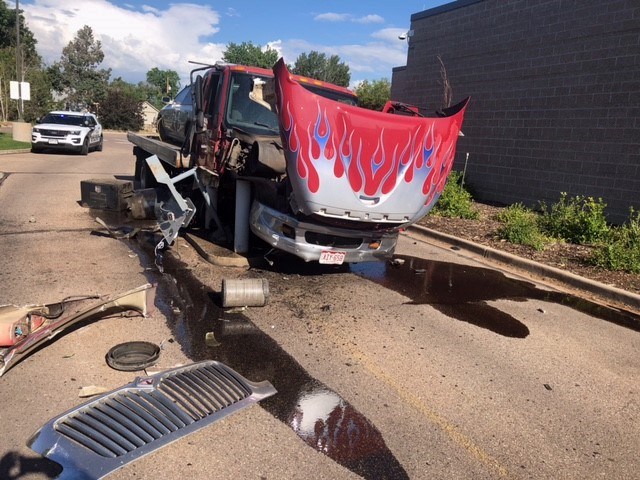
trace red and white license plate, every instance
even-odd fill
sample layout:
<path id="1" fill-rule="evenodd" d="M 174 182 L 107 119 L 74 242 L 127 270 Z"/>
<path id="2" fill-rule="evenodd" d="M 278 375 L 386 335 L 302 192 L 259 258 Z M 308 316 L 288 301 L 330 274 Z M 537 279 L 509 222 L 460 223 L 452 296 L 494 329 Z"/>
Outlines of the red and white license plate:
<path id="1" fill-rule="evenodd" d="M 347 252 L 341 251 L 322 251 L 319 261 L 320 264 L 334 264 L 341 265 L 344 261 Z"/>

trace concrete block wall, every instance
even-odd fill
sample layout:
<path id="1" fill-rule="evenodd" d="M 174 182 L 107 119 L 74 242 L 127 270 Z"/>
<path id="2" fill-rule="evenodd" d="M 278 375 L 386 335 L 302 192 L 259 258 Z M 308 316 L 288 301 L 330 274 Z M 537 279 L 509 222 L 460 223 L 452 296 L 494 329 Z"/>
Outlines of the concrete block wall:
<path id="1" fill-rule="evenodd" d="M 606 2 L 589 2 L 578 0 L 461 0 L 412 15 L 407 65 L 393 69 L 392 98 L 421 106 L 429 112 L 442 106 L 443 90 L 439 57 L 445 66 L 455 103 L 470 94 L 472 101 L 467 111 L 454 168 L 461 171 L 468 152 L 467 181 L 479 201 L 506 204 L 521 202 L 534 207 L 541 201 L 556 202 L 562 192 L 603 198 L 608 205 L 607 214 L 611 221 L 620 223 L 627 219 L 630 205 L 640 211 L 640 3 L 636 0 L 610 0 Z"/>

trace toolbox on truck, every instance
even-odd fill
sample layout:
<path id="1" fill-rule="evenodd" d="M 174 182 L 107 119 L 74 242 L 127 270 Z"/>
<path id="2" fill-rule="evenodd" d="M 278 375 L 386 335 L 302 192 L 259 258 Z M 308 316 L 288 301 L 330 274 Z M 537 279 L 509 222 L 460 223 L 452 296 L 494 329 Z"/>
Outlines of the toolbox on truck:
<path id="1" fill-rule="evenodd" d="M 91 179 L 81 181 L 81 204 L 83 207 L 103 210 L 122 211 L 128 209 L 128 202 L 133 195 L 133 181 L 114 179 Z"/>

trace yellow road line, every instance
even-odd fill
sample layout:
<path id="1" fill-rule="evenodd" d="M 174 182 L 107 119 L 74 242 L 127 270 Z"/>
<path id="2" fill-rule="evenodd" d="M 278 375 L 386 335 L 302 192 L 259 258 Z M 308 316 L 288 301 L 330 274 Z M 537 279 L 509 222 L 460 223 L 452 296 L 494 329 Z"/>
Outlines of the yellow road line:
<path id="1" fill-rule="evenodd" d="M 512 478 L 509 473 L 507 468 L 477 445 L 466 435 L 459 430 L 445 418 L 440 415 L 400 384 L 390 375 L 378 366 L 379 365 L 358 349 L 350 345 L 344 345 L 344 339 L 340 339 L 332 332 L 330 335 L 335 343 L 345 349 L 349 355 L 356 359 L 373 375 L 388 386 L 394 391 L 406 402 L 421 413 L 431 422 L 437 425 L 441 430 L 447 434 L 452 441 L 464 449 L 480 462 L 493 470 L 502 478 Z M 329 333 L 325 328 L 324 332 Z"/>

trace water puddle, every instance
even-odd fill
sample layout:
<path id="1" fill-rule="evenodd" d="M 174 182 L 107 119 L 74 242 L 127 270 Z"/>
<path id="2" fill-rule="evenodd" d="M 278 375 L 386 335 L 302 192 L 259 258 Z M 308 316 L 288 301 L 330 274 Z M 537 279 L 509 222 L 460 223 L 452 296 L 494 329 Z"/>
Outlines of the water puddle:
<path id="1" fill-rule="evenodd" d="M 251 380 L 269 380 L 279 393 L 260 402 L 259 405 L 294 430 L 304 442 L 353 472 L 367 479 L 407 479 L 408 475 L 385 443 L 381 433 L 369 420 L 334 391 L 308 374 L 299 363 L 241 313 L 228 313 L 219 308 L 219 294 L 204 286 L 178 262 L 167 256 L 164 260 L 164 278 L 174 291 L 172 310 L 179 313 L 174 315 L 173 333 L 187 355 L 195 361 L 213 359 L 223 362 Z"/>
<path id="2" fill-rule="evenodd" d="M 567 306 L 578 311 L 640 332 L 640 317 L 630 312 L 598 304 L 582 298 L 560 292 L 538 289 L 535 284 L 522 280 L 511 278 L 496 270 L 481 267 L 428 260 L 408 256 L 398 255 L 399 263 L 381 262 L 351 265 L 350 269 L 353 273 L 410 298 L 412 304 L 429 304 L 439 311 L 452 318 L 469 323 L 507 337 L 524 338 L 529 335 L 529 328 L 516 318 L 488 304 L 489 301 L 507 299 L 512 301 L 541 300 Z"/>

